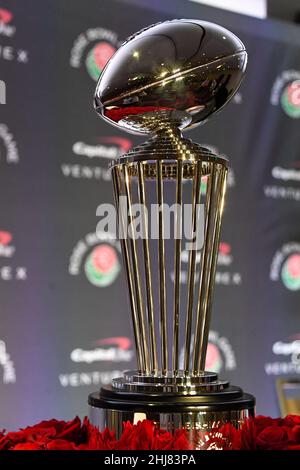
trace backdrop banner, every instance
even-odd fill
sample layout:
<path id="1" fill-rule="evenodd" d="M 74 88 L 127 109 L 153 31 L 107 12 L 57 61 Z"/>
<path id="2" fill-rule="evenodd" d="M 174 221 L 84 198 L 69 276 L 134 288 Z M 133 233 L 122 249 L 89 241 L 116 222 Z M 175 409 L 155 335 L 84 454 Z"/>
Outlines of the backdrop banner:
<path id="1" fill-rule="evenodd" d="M 0 428 L 12 429 L 52 417 L 64 419 L 87 414 L 87 395 L 127 369 L 135 367 L 130 319 L 119 244 L 112 233 L 95 233 L 99 219 L 95 212 L 100 203 L 113 203 L 111 176 L 108 167 L 109 161 L 144 139 L 121 132 L 100 120 L 94 111 L 92 100 L 97 80 L 107 61 L 127 36 L 148 25 L 173 18 L 198 18 L 220 24 L 237 34 L 246 46 L 250 58 L 246 78 L 231 103 L 208 123 L 186 135 L 230 159 L 227 197 L 219 253 L 212 321 L 206 367 L 257 396 L 257 412 L 274 416 L 280 415 L 275 381 L 280 377 L 297 376 L 300 372 L 300 152 L 300 27 L 271 21 L 264 21 L 202 6 L 193 2 L 178 0 L 156 1 L 92 0 L 88 2 L 59 0 L 28 1 L 0 0 L 0 244 Z M 182 254 L 182 283 L 187 271 L 187 257 Z"/>

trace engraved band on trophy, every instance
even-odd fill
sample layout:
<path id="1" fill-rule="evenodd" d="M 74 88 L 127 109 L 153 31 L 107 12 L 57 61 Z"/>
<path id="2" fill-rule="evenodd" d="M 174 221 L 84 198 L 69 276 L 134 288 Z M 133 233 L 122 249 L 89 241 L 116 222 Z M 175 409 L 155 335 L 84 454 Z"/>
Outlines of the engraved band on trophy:
<path id="1" fill-rule="evenodd" d="M 95 107 L 98 114 L 108 122 L 133 133 L 150 135 L 150 139 L 114 161 L 111 166 L 116 204 L 118 210 L 120 198 L 126 201 L 127 213 L 121 211 L 120 225 L 124 232 L 129 228 L 132 232 L 120 239 L 128 289 L 137 359 L 137 371 L 126 371 L 123 377 L 114 379 L 112 385 L 88 396 L 92 421 L 101 428 L 107 426 L 119 435 L 124 421 L 145 418 L 152 419 L 161 427 L 172 431 L 180 427 L 209 430 L 218 423 L 230 422 L 239 427 L 245 418 L 254 414 L 255 398 L 218 377 L 216 373 L 205 371 L 205 365 L 222 215 L 226 186 L 227 160 L 220 156 L 182 136 L 182 131 L 201 124 L 225 105 L 239 88 L 246 66 L 247 54 L 241 41 L 229 31 L 217 25 L 197 20 L 173 20 L 150 26 L 130 37 L 113 56 L 100 76 L 95 95 Z M 202 230 L 202 245 L 186 249 L 188 241 L 183 232 L 185 203 L 190 205 L 190 230 L 193 238 Z M 166 238 L 165 215 L 166 207 L 176 203 L 173 233 Z M 146 209 L 139 215 L 144 236 L 139 238 L 133 232 L 134 208 L 137 203 Z M 150 234 L 149 220 L 146 216 L 151 204 L 156 204 L 158 209 L 156 215 L 157 235 L 153 240 Z M 186 268 L 184 280 L 182 274 L 183 263 Z M 224 313 L 230 322 L 229 312 Z"/>

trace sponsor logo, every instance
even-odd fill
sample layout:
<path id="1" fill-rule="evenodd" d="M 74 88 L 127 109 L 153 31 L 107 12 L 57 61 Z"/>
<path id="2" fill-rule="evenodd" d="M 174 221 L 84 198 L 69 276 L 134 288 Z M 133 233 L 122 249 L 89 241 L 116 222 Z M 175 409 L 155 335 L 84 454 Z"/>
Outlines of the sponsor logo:
<path id="1" fill-rule="evenodd" d="M 266 197 L 276 199 L 282 199 L 300 201 L 300 162 L 294 162 L 290 167 L 286 167 L 278 166 L 273 167 L 271 171 L 272 178 L 281 183 L 281 185 L 268 185 L 264 187 L 264 193 Z"/>
<path id="2" fill-rule="evenodd" d="M 97 81 L 106 64 L 121 44 L 116 33 L 113 31 L 100 27 L 96 28 L 91 28 L 77 37 L 73 45 L 70 56 L 70 66 L 73 68 L 81 68 L 84 63 L 89 76 L 94 80 Z"/>
<path id="3" fill-rule="evenodd" d="M 237 366 L 235 354 L 231 345 L 229 341 L 226 337 L 222 336 L 216 331 L 211 330 L 209 333 L 207 352 L 206 359 L 205 370 L 218 373 L 224 370 L 235 370 Z M 183 368 L 184 354 L 184 349 L 182 348 L 180 355 L 180 367 Z M 192 337 L 192 342 L 194 339 Z"/>
<path id="4" fill-rule="evenodd" d="M 271 280 L 276 282 L 281 281 L 284 286 L 288 289 L 292 291 L 300 291 L 300 244 L 295 242 L 291 242 L 284 245 L 281 249 L 276 252 L 271 264 L 270 275 Z"/>
<path id="5" fill-rule="evenodd" d="M 12 133 L 10 131 L 7 125 L 0 123 L 0 164 L 4 162 L 11 164 L 15 164 L 19 162 L 19 154 L 17 144 Z"/>
<path id="6" fill-rule="evenodd" d="M 110 338 L 106 338 L 93 342 L 93 348 L 88 349 L 76 348 L 72 351 L 71 350 L 70 358 L 73 363 L 90 365 L 97 362 L 110 364 L 115 363 L 131 362 L 134 357 L 134 353 L 132 349 L 132 343 L 130 339 L 126 337 L 112 337 Z M 74 387 L 92 385 L 101 385 L 110 384 L 113 378 L 122 376 L 122 370 L 111 370 L 107 371 L 84 371 L 68 373 L 63 373 L 59 374 L 59 381 L 62 387 L 67 387 L 69 386 Z"/>
<path id="7" fill-rule="evenodd" d="M 17 266 L 8 264 L 7 259 L 14 257 L 16 250 L 15 246 L 12 243 L 13 237 L 11 233 L 5 230 L 0 230 L 0 261 L 1 263 L 3 257 L 5 259 L 4 264 L 0 264 L 0 281 L 12 281 L 14 280 L 19 281 L 23 281 L 27 279 L 27 269 L 23 266 Z"/>
<path id="8" fill-rule="evenodd" d="M 281 103 L 282 107 L 288 116 L 295 118 L 300 118 L 300 80 L 295 80 L 286 87 L 283 92 L 281 96 Z"/>
<path id="9" fill-rule="evenodd" d="M 90 76 L 93 80 L 97 81 L 100 75 L 106 64 L 110 59 L 116 51 L 116 47 L 109 43 L 105 41 L 100 41 L 95 44 L 89 51 L 85 62 L 87 70 Z"/>
<path id="10" fill-rule="evenodd" d="M 0 59 L 11 62 L 13 61 L 18 63 L 27 64 L 29 60 L 28 51 L 23 49 L 17 49 L 11 46 L 4 46 L 0 45 Z"/>
<path id="11" fill-rule="evenodd" d="M 64 177 L 78 179 L 93 179 L 105 181 L 111 181 L 111 173 L 108 167 L 108 161 L 112 160 L 129 151 L 132 146 L 132 142 L 128 139 L 120 137 L 112 137 L 102 137 L 89 142 L 81 141 L 76 141 L 72 146 L 72 161 L 62 163 L 61 170 Z M 76 159 L 76 163 L 74 163 L 74 159 Z"/>
<path id="12" fill-rule="evenodd" d="M 120 243 L 116 240 L 114 235 L 109 233 L 97 231 L 97 233 L 90 233 L 86 235 L 84 239 L 80 240 L 76 245 L 71 255 L 69 265 L 69 274 L 73 276 L 78 276 L 84 273 L 87 280 L 93 285 L 99 287 L 106 287 L 112 284 L 117 278 L 121 270 L 120 257 Z"/>
<path id="13" fill-rule="evenodd" d="M 13 18 L 13 13 L 8 10 L 1 8 L 0 9 L 0 35 L 6 36 L 7 37 L 11 37 L 15 34 L 16 30 L 15 26 L 11 24 L 11 22 Z"/>
<path id="14" fill-rule="evenodd" d="M 219 246 L 219 251 L 217 263 L 217 267 L 215 279 L 215 283 L 226 286 L 239 286 L 242 282 L 242 276 L 240 272 L 236 271 L 233 267 L 234 261 L 232 253 L 231 245 L 222 241 Z M 186 247 L 181 253 L 181 261 L 182 265 L 181 276 L 181 283 L 185 285 L 188 281 L 188 271 L 189 255 L 190 251 Z M 196 263 L 201 263 L 201 251 L 198 251 L 196 255 Z M 197 270 L 195 277 L 195 283 L 198 283 L 200 274 Z M 174 270 L 170 273 L 172 282 L 174 282 L 175 276 Z"/>
<path id="15" fill-rule="evenodd" d="M 83 372 L 63 373 L 59 374 L 59 381 L 62 387 L 68 387 L 89 386 L 94 385 L 92 386 L 105 385 L 110 384 L 114 378 L 122 376 L 122 370 L 114 370 L 110 371 L 101 371 Z"/>
<path id="16" fill-rule="evenodd" d="M 205 369 L 214 372 L 218 373 L 222 370 L 232 370 L 236 369 L 236 360 L 234 352 L 231 345 L 226 337 L 220 336 L 218 332 L 214 331 L 210 331 L 207 352 Z"/>
<path id="17" fill-rule="evenodd" d="M 94 362 L 129 362 L 134 358 L 134 353 L 131 347 L 131 340 L 126 337 L 115 337 L 111 338 L 107 338 L 97 341 L 94 348 L 86 350 L 79 348 L 74 349 L 71 353 L 70 357 L 73 362 L 80 363 L 85 363 L 90 364 Z"/>
<path id="18" fill-rule="evenodd" d="M 16 381 L 16 373 L 14 364 L 10 356 L 7 351 L 6 344 L 3 340 L 0 340 L 0 364 L 3 370 L 3 374 L 2 379 L 4 384 L 8 384 L 15 383 Z"/>
<path id="19" fill-rule="evenodd" d="M 232 249 L 231 245 L 225 242 L 221 242 L 219 246 L 219 251 L 218 255 L 216 275 L 215 279 L 215 283 L 220 285 L 229 286 L 233 285 L 237 286 L 242 283 L 242 277 L 241 273 L 235 270 L 232 266 L 234 263 L 234 259 L 232 253 Z"/>
<path id="20" fill-rule="evenodd" d="M 272 88 L 271 95 L 271 105 L 277 106 L 280 104 L 285 114 L 291 118 L 300 118 L 300 71 L 294 70 L 286 70 L 277 78 Z"/>
<path id="21" fill-rule="evenodd" d="M 0 80 L 0 104 L 6 104 L 6 85 L 4 81 L 2 80 Z"/>
<path id="22" fill-rule="evenodd" d="M 86 259 L 84 267 L 87 278 L 91 283 L 97 286 L 105 287 L 113 283 L 117 276 L 120 270 L 120 265 L 118 260 L 118 256 L 115 248 L 110 245 L 104 243 L 95 247 L 94 247 Z"/>
<path id="23" fill-rule="evenodd" d="M 12 257 L 15 251 L 15 247 L 11 244 L 12 238 L 12 234 L 9 232 L 0 230 L 0 256 L 10 258 L 8 257 Z"/>
<path id="24" fill-rule="evenodd" d="M 273 168 L 272 169 L 272 177 L 275 179 L 285 181 L 295 181 L 300 182 L 300 167 L 299 169 L 295 168 L 285 168 L 277 166 Z"/>
<path id="25" fill-rule="evenodd" d="M 287 339 L 287 341 L 276 341 L 272 347 L 272 351 L 273 355 L 278 356 L 278 360 L 265 364 L 265 371 L 267 375 L 300 374 L 300 334 L 297 334 Z"/>
<path id="26" fill-rule="evenodd" d="M 24 64 L 28 63 L 29 59 L 29 55 L 28 51 L 22 48 L 16 48 L 12 46 L 8 45 L 0 45 L 0 60 L 11 62 L 15 62 Z M 4 36 L 10 38 L 14 36 L 16 32 L 16 27 L 12 24 L 13 14 L 8 10 L 0 8 L 0 36 Z"/>

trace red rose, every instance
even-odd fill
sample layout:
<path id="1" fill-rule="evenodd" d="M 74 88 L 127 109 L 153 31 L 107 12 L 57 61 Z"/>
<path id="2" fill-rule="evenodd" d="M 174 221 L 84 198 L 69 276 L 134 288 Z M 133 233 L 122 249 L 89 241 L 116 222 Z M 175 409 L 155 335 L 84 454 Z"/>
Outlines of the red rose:
<path id="1" fill-rule="evenodd" d="M 263 429 L 269 427 L 276 426 L 280 426 L 285 423 L 283 423 L 283 419 L 279 418 L 274 419 L 274 418 L 259 415 L 253 418 L 252 417 L 254 424 L 255 428 L 260 432 Z"/>
<path id="2" fill-rule="evenodd" d="M 17 450 L 15 451 L 22 450 L 20 451 L 29 450 L 43 450 L 38 444 L 29 442 L 21 443 L 15 445 L 12 450 Z"/>
<path id="3" fill-rule="evenodd" d="M 282 450 L 286 449 L 289 443 L 289 436 L 286 428 L 282 426 L 272 426 L 266 428 L 261 431 L 256 440 L 257 448 L 261 450 Z"/>
<path id="4" fill-rule="evenodd" d="M 49 442 L 46 446 L 46 450 L 75 450 L 75 445 L 71 442 L 61 439 L 56 439 L 54 440 Z"/>
<path id="5" fill-rule="evenodd" d="M 292 427 L 296 425 L 299 425 L 300 427 L 300 416 L 298 415 L 289 415 L 285 417 L 283 421 L 284 421 L 284 425 Z"/>
<path id="6" fill-rule="evenodd" d="M 254 418 L 249 418 L 244 422 L 242 426 L 233 437 L 232 444 L 232 450 L 256 450 L 256 435 L 257 431 L 255 425 Z"/>

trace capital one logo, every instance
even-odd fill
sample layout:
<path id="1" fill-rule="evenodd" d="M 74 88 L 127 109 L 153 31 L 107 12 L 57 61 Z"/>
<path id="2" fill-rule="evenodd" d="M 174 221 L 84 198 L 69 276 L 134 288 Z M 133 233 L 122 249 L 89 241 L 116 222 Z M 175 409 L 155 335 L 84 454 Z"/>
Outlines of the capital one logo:
<path id="1" fill-rule="evenodd" d="M 0 104 L 6 104 L 6 85 L 4 81 L 2 80 L 0 80 Z"/>
<path id="2" fill-rule="evenodd" d="M 132 343 L 130 339 L 126 337 L 112 337 L 110 338 L 106 338 L 96 341 L 93 349 L 88 349 L 77 348 L 72 351 L 70 355 L 71 360 L 76 363 L 85 363 L 90 364 L 94 362 L 130 362 L 133 358 L 134 354 L 132 348 L 131 350 Z"/>

